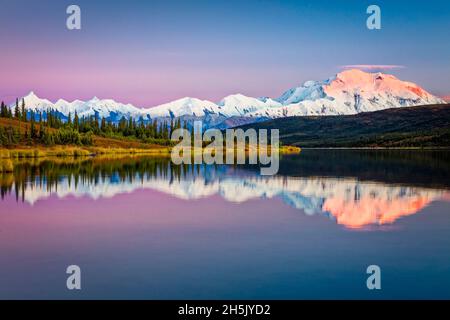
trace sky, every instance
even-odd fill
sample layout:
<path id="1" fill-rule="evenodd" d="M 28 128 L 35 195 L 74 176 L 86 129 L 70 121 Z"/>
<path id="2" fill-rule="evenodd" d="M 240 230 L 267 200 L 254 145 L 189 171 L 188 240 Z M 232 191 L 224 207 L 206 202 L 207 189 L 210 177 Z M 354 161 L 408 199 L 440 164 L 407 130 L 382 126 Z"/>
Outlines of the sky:
<path id="1" fill-rule="evenodd" d="M 130 0 L 126 1 L 102 0 L 43 0 L 39 1 L 19 0 L 0 0 L 0 99 L 11 102 L 33 90 L 40 97 L 54 101 L 60 98 L 86 100 L 95 96 L 133 104 L 139 107 L 149 107 L 187 96 L 217 101 L 230 94 L 241 93 L 245 95 L 279 97 L 285 90 L 299 85 L 308 80 L 325 80 L 349 66 L 365 65 L 367 70 L 381 69 L 402 79 L 414 82 L 437 96 L 450 96 L 450 0 L 406 1 L 344 0 L 340 1 L 222 0 Z M 76 3 L 81 9 L 81 30 L 68 30 L 66 26 L 66 7 Z M 381 9 L 381 30 L 370 30 L 366 27 L 367 7 L 376 3 Z"/>

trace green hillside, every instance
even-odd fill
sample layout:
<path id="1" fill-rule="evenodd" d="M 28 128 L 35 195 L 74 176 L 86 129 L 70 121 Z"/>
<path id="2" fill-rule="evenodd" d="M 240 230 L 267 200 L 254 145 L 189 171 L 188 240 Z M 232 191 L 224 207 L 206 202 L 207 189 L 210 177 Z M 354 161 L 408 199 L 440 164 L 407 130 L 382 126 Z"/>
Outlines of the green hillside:
<path id="1" fill-rule="evenodd" d="M 390 109 L 374 112 L 343 116 L 330 116 L 296 117 L 283 118 L 244 126 L 241 128 L 272 129 L 279 129 L 282 143 L 302 147 L 450 147 L 450 104 Z"/>

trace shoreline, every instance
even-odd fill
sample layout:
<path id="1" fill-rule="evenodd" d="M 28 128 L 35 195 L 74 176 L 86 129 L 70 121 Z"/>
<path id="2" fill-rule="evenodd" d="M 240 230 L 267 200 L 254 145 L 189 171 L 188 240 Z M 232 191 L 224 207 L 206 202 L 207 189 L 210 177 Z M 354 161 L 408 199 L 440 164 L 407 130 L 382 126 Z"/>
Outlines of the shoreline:
<path id="1" fill-rule="evenodd" d="M 133 156 L 137 157 L 142 156 L 167 157 L 171 156 L 172 147 L 151 145 L 147 148 L 120 148 L 114 147 L 110 148 L 91 146 L 93 147 L 70 146 L 40 147 L 42 146 L 31 147 L 0 148 L 0 173 L 5 173 L 12 172 L 16 163 L 26 161 L 43 161 L 47 159 L 54 160 L 59 159 L 63 161 L 66 159 L 71 160 L 95 158 L 99 158 L 104 157 L 118 159 Z M 298 154 L 302 151 L 299 147 L 287 146 L 281 146 L 279 150 L 279 155 L 285 155 Z M 232 150 L 224 149 L 224 155 Z M 244 153 L 248 154 L 249 151 L 247 147 Z M 197 152 L 192 147 L 192 152 Z M 202 148 L 202 152 L 206 149 L 207 148 Z M 236 152 L 234 148 L 232 152 Z"/>
<path id="2" fill-rule="evenodd" d="M 165 154 L 170 152 L 170 147 L 150 148 L 146 149 L 140 148 L 125 148 L 111 147 L 113 148 L 99 147 L 65 146 L 47 147 L 29 147 L 7 148 L 0 148 L 0 159 L 29 158 L 54 157 L 85 157 L 101 155 L 128 154 Z"/>
<path id="3" fill-rule="evenodd" d="M 450 150 L 450 146 L 444 146 L 440 147 L 303 147 L 300 149 L 305 150 Z"/>

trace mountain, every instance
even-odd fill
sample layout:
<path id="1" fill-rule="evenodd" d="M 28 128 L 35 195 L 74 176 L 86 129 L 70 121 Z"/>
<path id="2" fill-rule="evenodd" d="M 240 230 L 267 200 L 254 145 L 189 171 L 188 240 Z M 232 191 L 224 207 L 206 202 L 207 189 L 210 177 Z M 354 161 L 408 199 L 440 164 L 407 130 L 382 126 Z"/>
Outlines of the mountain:
<path id="1" fill-rule="evenodd" d="M 50 109 L 57 111 L 63 118 L 68 116 L 69 112 L 73 116 L 76 111 L 79 117 L 86 117 L 94 115 L 97 113 L 100 117 L 104 117 L 111 121 L 118 121 L 123 116 L 128 119 L 129 117 L 138 118 L 141 114 L 141 110 L 130 104 L 122 104 L 110 99 L 99 99 L 95 97 L 87 101 L 75 100 L 71 102 L 61 99 L 53 103 L 46 99 L 39 98 L 34 92 L 30 92 L 29 94 L 23 97 L 27 109 L 37 112 L 44 112 Z M 12 107 L 16 104 L 11 104 L 10 107 Z"/>
<path id="2" fill-rule="evenodd" d="M 338 74 L 334 77 L 322 82 L 312 81 L 307 81 L 303 86 L 291 89 L 284 93 L 278 100 L 286 107 L 276 111 L 280 114 L 269 114 L 272 118 L 284 116 L 329 115 L 343 115 L 374 111 L 390 108 L 419 105 L 445 103 L 442 99 L 434 96 L 424 90 L 414 83 L 402 81 L 391 75 L 379 73 L 368 73 L 355 69 L 342 72 Z M 284 115 L 279 113 L 284 111 Z"/>
<path id="3" fill-rule="evenodd" d="M 186 121 L 202 120 L 206 127 L 225 128 L 272 119 L 294 116 L 333 115 L 349 115 L 386 109 L 420 105 L 437 104 L 446 103 L 441 99 L 432 95 L 414 83 L 402 81 L 391 75 L 380 73 L 368 73 L 355 69 L 341 72 L 325 81 L 307 81 L 301 86 L 290 89 L 285 92 L 279 97 L 274 99 L 267 97 L 258 98 L 250 97 L 240 94 L 229 95 L 217 103 L 188 97 L 150 108 L 138 108 L 130 104 L 123 104 L 110 99 L 99 99 L 95 97 L 87 101 L 77 100 L 70 102 L 61 99 L 54 103 L 38 97 L 32 92 L 23 97 L 29 110 L 42 111 L 54 108 L 63 118 L 76 111 L 80 117 L 98 115 L 116 123 L 123 117 L 137 119 L 142 118 L 145 122 L 157 119 L 161 121 L 176 118 L 181 118 Z"/>
<path id="4" fill-rule="evenodd" d="M 306 147 L 450 147 L 450 104 L 435 105 L 417 106 L 406 108 L 395 108 L 371 112 L 365 112 L 354 115 L 328 116 L 314 116 L 292 117 L 280 119 L 275 119 L 261 123 L 255 123 L 250 126 L 256 129 L 279 129 L 281 143 Z M 242 126 L 243 130 L 249 126 Z"/>

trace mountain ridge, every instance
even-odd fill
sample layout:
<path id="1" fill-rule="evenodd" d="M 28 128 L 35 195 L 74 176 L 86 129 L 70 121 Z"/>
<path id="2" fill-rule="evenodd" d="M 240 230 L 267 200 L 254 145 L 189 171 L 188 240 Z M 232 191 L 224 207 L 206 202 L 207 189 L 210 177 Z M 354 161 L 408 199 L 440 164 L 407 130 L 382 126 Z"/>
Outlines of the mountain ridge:
<path id="1" fill-rule="evenodd" d="M 269 121 L 241 126 L 244 130 L 248 128 L 261 129 L 279 129 L 280 141 L 284 144 L 293 145 L 305 148 L 375 148 L 379 147 L 396 148 L 412 147 L 416 148 L 427 147 L 450 147 L 450 104 L 439 104 L 437 105 L 415 106 L 404 108 L 395 108 L 370 112 L 364 112 L 352 115 L 314 116 L 278 118 Z"/>
<path id="2" fill-rule="evenodd" d="M 446 103 L 442 99 L 433 95 L 414 83 L 400 80 L 392 75 L 380 73 L 369 73 L 356 69 L 352 69 L 341 72 L 324 81 L 306 81 L 303 85 L 289 89 L 277 98 L 264 97 L 260 98 L 250 97 L 239 93 L 226 96 L 217 103 L 192 97 L 186 97 L 153 107 L 147 108 L 139 108 L 131 104 L 124 104 L 111 99 L 100 99 L 96 97 L 86 101 L 76 100 L 70 102 L 60 98 L 54 103 L 46 99 L 41 99 L 32 91 L 27 95 L 23 97 L 27 109 L 39 112 L 44 112 L 49 109 L 56 110 L 63 118 L 76 112 L 79 117 L 97 115 L 113 122 L 117 122 L 123 117 L 146 121 L 182 118 L 187 121 L 198 120 L 204 121 L 206 127 L 226 128 L 245 123 L 259 122 L 265 120 L 294 116 L 347 115 L 393 108 Z M 14 108 L 15 103 L 11 103 L 9 107 Z"/>

